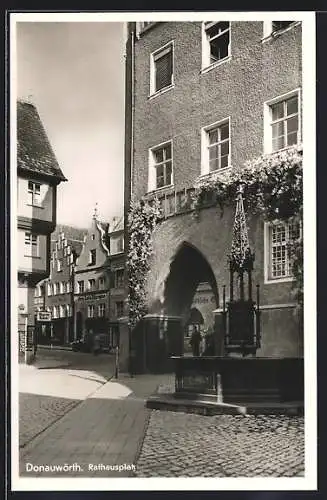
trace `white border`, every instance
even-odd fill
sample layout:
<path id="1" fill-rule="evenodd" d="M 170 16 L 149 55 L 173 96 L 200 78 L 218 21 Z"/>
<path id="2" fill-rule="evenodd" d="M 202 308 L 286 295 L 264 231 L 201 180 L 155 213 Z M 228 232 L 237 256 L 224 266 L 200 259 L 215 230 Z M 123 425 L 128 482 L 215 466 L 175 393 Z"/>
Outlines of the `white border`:
<path id="1" fill-rule="evenodd" d="M 11 281 L 11 345 L 16 346 L 18 341 L 17 330 L 17 295 L 15 291 L 17 279 L 17 256 L 16 219 L 17 215 L 16 180 L 16 79 L 16 22 L 119 22 L 142 21 L 189 21 L 200 22 L 204 20 L 257 21 L 290 19 L 302 22 L 303 40 L 302 48 L 303 62 L 303 79 L 304 195 L 304 241 L 305 263 L 304 273 L 305 279 L 304 328 L 305 365 L 305 477 L 299 478 L 182 478 L 167 479 L 163 478 L 67 478 L 20 478 L 18 463 L 18 420 L 12 416 L 18 416 L 18 360 L 17 349 L 13 348 L 11 352 L 11 402 L 12 414 L 11 437 L 12 455 L 11 459 L 12 487 L 14 491 L 54 491 L 82 490 L 86 491 L 111 490 L 237 490 L 241 491 L 248 490 L 317 490 L 317 414 L 316 341 L 316 237 L 314 221 L 316 217 L 315 194 L 316 183 L 315 168 L 315 12 L 219 12 L 188 12 L 110 13 L 106 12 L 90 13 L 10 13 L 10 66 L 11 172 Z"/>

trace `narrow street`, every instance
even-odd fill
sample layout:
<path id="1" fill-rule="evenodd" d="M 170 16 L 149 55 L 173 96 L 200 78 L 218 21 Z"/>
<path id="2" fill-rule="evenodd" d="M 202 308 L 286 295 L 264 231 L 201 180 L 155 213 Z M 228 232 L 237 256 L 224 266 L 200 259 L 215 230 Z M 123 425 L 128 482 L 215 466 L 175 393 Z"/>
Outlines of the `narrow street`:
<path id="1" fill-rule="evenodd" d="M 34 366 L 20 365 L 20 412 L 19 416 L 20 444 L 20 475 L 26 477 L 233 477 L 302 477 L 304 473 L 304 419 L 300 416 L 267 415 L 263 416 L 219 415 L 212 417 L 178 412 L 149 410 L 145 406 L 146 397 L 174 383 L 172 375 L 141 375 L 131 378 L 125 374 L 120 374 L 118 379 L 113 378 L 114 366 L 114 357 L 103 353 L 97 357 L 87 354 L 59 351 L 40 350 Z M 42 466 L 49 467 L 45 472 Z"/>

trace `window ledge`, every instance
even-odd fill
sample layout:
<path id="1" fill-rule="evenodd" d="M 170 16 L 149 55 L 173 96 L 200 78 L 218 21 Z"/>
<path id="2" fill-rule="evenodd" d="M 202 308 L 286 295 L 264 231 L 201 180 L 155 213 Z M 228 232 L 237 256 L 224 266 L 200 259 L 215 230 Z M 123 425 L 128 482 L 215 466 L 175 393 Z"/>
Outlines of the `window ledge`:
<path id="1" fill-rule="evenodd" d="M 262 38 L 260 42 L 264 43 L 270 40 L 277 38 L 282 35 L 286 32 L 301 24 L 301 21 L 296 21 L 287 27 L 283 29 L 275 31 L 273 31 L 268 35 Z"/>
<path id="2" fill-rule="evenodd" d="M 230 172 L 232 168 L 232 166 L 230 166 L 217 170 L 213 171 L 208 173 L 202 174 L 197 178 L 197 182 L 201 182 L 201 181 L 219 178 L 222 174 L 222 176 L 226 173 Z"/>
<path id="3" fill-rule="evenodd" d="M 24 257 L 26 257 L 36 259 L 41 259 L 41 257 L 40 256 L 28 255 L 24 255 Z"/>
<path id="4" fill-rule="evenodd" d="M 280 153 L 285 152 L 290 149 L 301 145 L 301 142 L 297 142 L 299 143 L 288 146 L 285 147 L 274 151 L 265 151 L 264 154 L 269 155 L 274 155 Z"/>
<path id="5" fill-rule="evenodd" d="M 44 209 L 45 207 L 40 205 L 32 204 L 27 204 L 27 206 L 40 209 Z"/>
<path id="6" fill-rule="evenodd" d="M 176 85 L 172 84 L 159 90 L 153 93 L 148 96 L 148 100 L 154 99 L 155 98 L 173 89 L 175 86 Z"/>
<path id="7" fill-rule="evenodd" d="M 170 184 L 170 185 L 163 186 L 159 188 L 157 188 L 147 192 L 146 194 L 149 195 L 156 195 L 158 192 L 159 194 L 161 193 L 165 191 L 165 190 L 169 191 L 169 190 L 174 188 L 174 184 Z"/>
<path id="8" fill-rule="evenodd" d="M 296 279 L 295 278 L 291 276 L 288 277 L 272 279 L 266 279 L 264 282 L 264 284 L 276 284 L 292 282 Z"/>
<path id="9" fill-rule="evenodd" d="M 230 56 L 225 57 L 225 58 L 215 62 L 201 69 L 200 74 L 204 74 L 227 62 L 231 61 L 232 56 Z"/>

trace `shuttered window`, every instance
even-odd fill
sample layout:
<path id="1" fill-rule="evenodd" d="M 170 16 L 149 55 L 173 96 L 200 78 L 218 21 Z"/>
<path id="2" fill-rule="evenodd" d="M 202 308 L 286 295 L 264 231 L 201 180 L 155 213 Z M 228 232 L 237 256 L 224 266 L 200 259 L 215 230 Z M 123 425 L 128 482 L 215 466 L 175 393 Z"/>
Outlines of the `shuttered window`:
<path id="1" fill-rule="evenodd" d="M 151 89 L 152 93 L 157 92 L 173 84 L 173 45 L 169 43 L 169 45 L 152 54 L 152 74 L 151 81 L 152 79 Z"/>

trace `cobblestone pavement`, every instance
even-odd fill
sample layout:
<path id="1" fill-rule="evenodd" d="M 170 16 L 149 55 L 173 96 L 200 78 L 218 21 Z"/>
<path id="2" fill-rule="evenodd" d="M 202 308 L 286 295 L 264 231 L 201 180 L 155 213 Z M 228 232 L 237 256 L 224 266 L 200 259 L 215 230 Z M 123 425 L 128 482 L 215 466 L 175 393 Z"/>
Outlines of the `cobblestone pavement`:
<path id="1" fill-rule="evenodd" d="M 38 395 L 34 394 L 25 394 L 21 393 L 19 396 L 19 446 L 23 447 L 35 437 L 74 407 L 74 406 L 81 401 L 78 400 L 63 398 L 55 398 L 51 396 Z"/>
<path id="2" fill-rule="evenodd" d="M 96 357 L 89 354 L 79 353 L 74 353 L 70 351 L 40 350 L 33 365 L 19 365 L 19 447 L 24 447 L 32 440 L 105 383 L 112 376 L 114 363 L 113 356 L 104 355 Z"/>
<path id="3" fill-rule="evenodd" d="M 304 417 L 266 415 L 258 416 L 228 415 L 206 416 L 176 412 L 153 410 L 151 415 L 143 445 L 138 459 L 136 476 L 142 477 L 287 477 L 304 476 Z"/>

